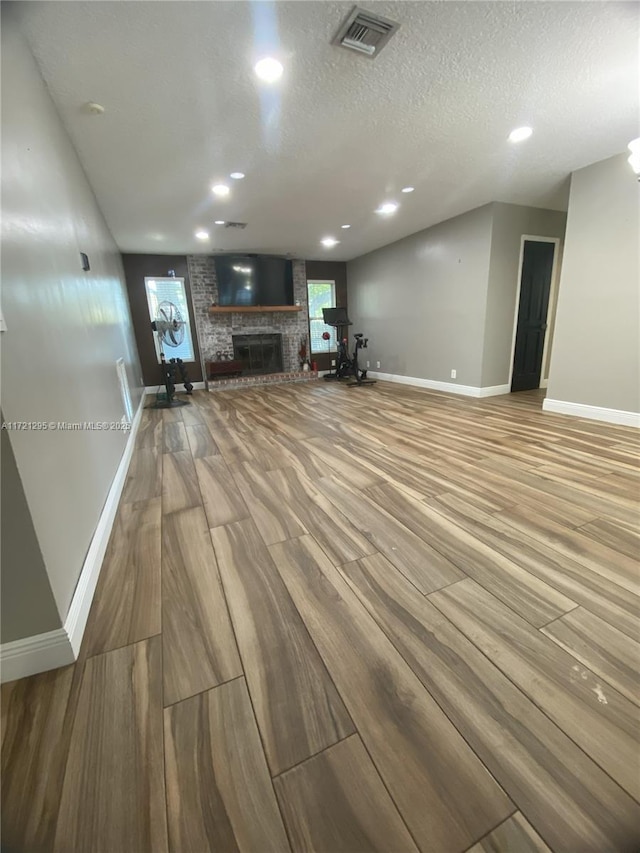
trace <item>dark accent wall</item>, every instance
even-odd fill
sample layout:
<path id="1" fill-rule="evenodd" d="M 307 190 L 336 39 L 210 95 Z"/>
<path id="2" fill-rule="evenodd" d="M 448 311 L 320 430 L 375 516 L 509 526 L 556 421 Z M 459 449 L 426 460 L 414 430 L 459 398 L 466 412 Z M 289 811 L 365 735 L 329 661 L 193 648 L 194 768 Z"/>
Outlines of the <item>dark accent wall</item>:
<path id="1" fill-rule="evenodd" d="M 347 274 L 345 262 L 327 261 L 317 261 L 307 260 L 306 265 L 306 274 L 307 280 L 320 280 L 335 281 L 336 291 L 336 307 L 347 307 Z M 335 358 L 335 353 L 327 354 L 313 354 L 312 358 L 317 364 L 320 371 L 331 370 L 331 360 Z M 351 341 L 348 349 L 352 350 Z"/>
<path id="2" fill-rule="evenodd" d="M 176 277 L 184 278 L 190 318 L 195 357 L 195 362 L 185 362 L 190 380 L 197 383 L 203 380 L 195 319 L 193 312 L 190 284 L 186 256 L 127 254 L 122 254 L 122 260 L 124 268 L 133 324 L 145 387 L 160 384 L 161 377 L 151 330 L 144 280 L 147 276 L 166 277 L 169 270 L 175 271 Z"/>

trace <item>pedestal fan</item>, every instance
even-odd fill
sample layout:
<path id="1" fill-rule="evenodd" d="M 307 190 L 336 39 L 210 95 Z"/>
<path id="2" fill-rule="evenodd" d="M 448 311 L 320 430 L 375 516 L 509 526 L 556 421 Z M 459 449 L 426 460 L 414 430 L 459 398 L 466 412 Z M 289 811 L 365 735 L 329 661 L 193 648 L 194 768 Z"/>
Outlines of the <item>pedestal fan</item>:
<path id="1" fill-rule="evenodd" d="M 157 343 L 162 373 L 162 378 L 166 391 L 166 397 L 163 401 L 157 397 L 154 408 L 167 408 L 189 404 L 186 400 L 177 399 L 175 395 L 175 386 L 176 375 L 178 371 L 187 394 L 192 394 L 193 386 L 188 379 L 186 367 L 180 358 L 165 359 L 164 347 L 176 348 L 180 346 L 184 340 L 186 323 L 183 319 L 180 311 L 176 305 L 169 301 L 163 301 L 158 305 L 156 318 L 151 324 L 151 328 L 157 336 Z"/>

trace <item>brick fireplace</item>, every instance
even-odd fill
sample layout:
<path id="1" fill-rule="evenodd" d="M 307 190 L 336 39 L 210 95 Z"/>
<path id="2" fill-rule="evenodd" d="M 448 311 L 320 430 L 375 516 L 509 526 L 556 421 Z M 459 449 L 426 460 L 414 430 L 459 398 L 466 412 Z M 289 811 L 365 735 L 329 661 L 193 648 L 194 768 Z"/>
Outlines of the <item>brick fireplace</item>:
<path id="1" fill-rule="evenodd" d="M 301 312 L 285 312 L 245 313 L 241 311 L 211 317 L 208 313 L 210 305 L 218 302 L 218 290 L 214 258 L 210 255 L 189 255 L 187 259 L 197 332 L 200 348 L 205 361 L 215 361 L 217 352 L 234 353 L 234 336 L 259 335 L 281 335 L 282 372 L 290 373 L 300 370 L 298 353 L 302 337 L 308 338 L 308 306 L 305 261 L 293 259 L 294 300 L 302 306 Z"/>

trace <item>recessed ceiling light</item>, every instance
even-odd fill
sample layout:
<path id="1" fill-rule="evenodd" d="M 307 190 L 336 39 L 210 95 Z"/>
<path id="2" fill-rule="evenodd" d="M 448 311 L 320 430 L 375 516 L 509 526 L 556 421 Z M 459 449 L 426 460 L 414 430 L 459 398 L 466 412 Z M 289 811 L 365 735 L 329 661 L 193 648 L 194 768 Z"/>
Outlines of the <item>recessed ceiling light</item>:
<path id="1" fill-rule="evenodd" d="M 202 229 L 195 232 L 196 239 L 205 240 L 209 239 L 209 233 L 205 230 Z"/>
<path id="2" fill-rule="evenodd" d="M 277 81 L 283 75 L 283 66 L 279 61 L 271 57 L 266 57 L 259 61 L 254 67 L 254 71 L 259 78 L 269 83 Z"/>
<path id="3" fill-rule="evenodd" d="M 224 225 L 225 223 L 225 221 L 223 220 L 216 220 L 214 223 L 214 224 L 219 225 Z"/>
<path id="4" fill-rule="evenodd" d="M 224 184 L 217 184 L 212 187 L 213 193 L 220 197 L 224 197 L 229 195 L 230 191 L 229 187 Z"/>
<path id="5" fill-rule="evenodd" d="M 332 237 L 326 237 L 321 240 L 322 245 L 328 248 L 332 248 L 340 242 Z"/>
<path id="6" fill-rule="evenodd" d="M 532 127 L 524 126 L 513 130 L 509 135 L 508 139 L 512 142 L 518 142 L 523 141 L 527 139 L 531 136 L 533 132 Z"/>
<path id="7" fill-rule="evenodd" d="M 244 173 L 237 171 L 239 172 L 234 172 L 230 173 L 230 178 L 234 179 L 235 180 L 241 180 L 245 177 Z"/>
<path id="8" fill-rule="evenodd" d="M 340 227 L 343 229 L 348 229 L 352 226 L 348 224 L 345 224 Z"/>
<path id="9" fill-rule="evenodd" d="M 401 191 L 404 193 L 409 193 L 413 192 L 415 188 L 411 186 L 403 187 Z"/>
<path id="10" fill-rule="evenodd" d="M 383 204 L 375 211 L 379 214 L 384 215 L 390 215 L 396 212 L 398 208 L 398 204 L 394 202 L 388 202 Z"/>

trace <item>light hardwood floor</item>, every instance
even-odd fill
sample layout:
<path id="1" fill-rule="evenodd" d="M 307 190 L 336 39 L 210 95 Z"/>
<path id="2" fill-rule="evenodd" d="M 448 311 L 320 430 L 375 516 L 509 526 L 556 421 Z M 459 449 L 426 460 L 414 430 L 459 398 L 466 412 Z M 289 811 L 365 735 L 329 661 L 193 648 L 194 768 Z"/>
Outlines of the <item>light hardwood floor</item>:
<path id="1" fill-rule="evenodd" d="M 268 853 L 416 853 L 636 853 L 640 848 L 640 631 L 639 436 L 633 429 L 542 413 L 538 391 L 475 400 L 382 383 L 359 389 L 319 382 L 193 395 L 191 406 L 165 412 L 146 410 L 77 664 L 2 687 L 2 838 L 7 850 L 70 853 Z"/>

